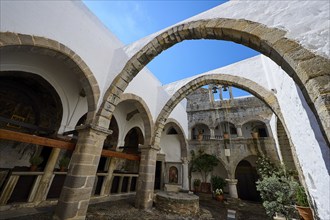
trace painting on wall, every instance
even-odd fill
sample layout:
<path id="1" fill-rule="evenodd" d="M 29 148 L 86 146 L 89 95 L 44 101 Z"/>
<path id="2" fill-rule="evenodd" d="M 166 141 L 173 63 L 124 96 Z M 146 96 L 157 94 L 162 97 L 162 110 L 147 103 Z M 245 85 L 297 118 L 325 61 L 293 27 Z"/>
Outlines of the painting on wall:
<path id="1" fill-rule="evenodd" d="M 178 170 L 175 166 L 171 166 L 169 170 L 169 183 L 178 183 Z"/>

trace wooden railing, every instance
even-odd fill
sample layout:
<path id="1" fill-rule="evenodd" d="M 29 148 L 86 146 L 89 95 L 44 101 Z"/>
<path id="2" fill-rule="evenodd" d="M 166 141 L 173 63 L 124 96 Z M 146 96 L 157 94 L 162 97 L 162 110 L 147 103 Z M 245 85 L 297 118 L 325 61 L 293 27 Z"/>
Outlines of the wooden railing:
<path id="1" fill-rule="evenodd" d="M 10 170 L 8 174 L 3 176 L 7 178 L 0 187 L 1 191 L 0 200 L 0 206 L 11 203 L 20 202 L 28 203 L 33 202 L 42 177 L 45 172 L 18 171 Z M 94 192 L 95 195 L 101 195 L 99 187 L 104 188 L 104 180 L 106 176 L 111 180 L 110 185 L 106 191 L 108 195 L 115 193 L 129 193 L 135 191 L 138 175 L 139 174 L 119 173 L 96 173 L 97 181 L 95 181 Z M 74 150 L 76 144 L 66 140 L 54 139 L 43 137 L 2 129 L 0 129 L 0 139 L 9 140 L 20 142 L 36 144 L 47 147 L 58 148 L 69 150 Z M 52 171 L 52 177 L 49 183 L 49 187 L 46 192 L 45 199 L 55 199 L 59 198 L 67 172 L 60 172 Z M 140 160 L 140 155 L 128 154 L 120 152 L 108 150 L 102 150 L 101 156 L 106 157 L 113 157 L 131 160 Z"/>

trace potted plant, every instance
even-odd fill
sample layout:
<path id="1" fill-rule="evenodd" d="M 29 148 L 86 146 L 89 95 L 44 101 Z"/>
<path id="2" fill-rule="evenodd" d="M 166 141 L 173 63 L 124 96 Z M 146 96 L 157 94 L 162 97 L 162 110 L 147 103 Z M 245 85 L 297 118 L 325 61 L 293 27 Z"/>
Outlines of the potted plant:
<path id="1" fill-rule="evenodd" d="M 225 131 L 223 134 L 224 139 L 229 139 L 229 133 Z"/>
<path id="2" fill-rule="evenodd" d="M 198 132 L 197 140 L 200 141 L 204 140 L 203 139 L 203 130 L 200 129 Z"/>
<path id="3" fill-rule="evenodd" d="M 215 199 L 218 201 L 223 201 L 224 199 L 223 190 L 222 189 L 218 189 L 218 187 L 215 191 Z"/>
<path id="4" fill-rule="evenodd" d="M 251 135 L 253 139 L 258 139 L 259 138 L 259 134 L 257 128 L 253 128 L 251 132 Z"/>
<path id="5" fill-rule="evenodd" d="M 36 171 L 38 166 L 43 162 L 43 158 L 40 156 L 34 155 L 36 156 L 32 156 L 29 160 L 30 164 L 31 164 L 30 169 L 32 171 Z"/>
<path id="6" fill-rule="evenodd" d="M 59 163 L 60 171 L 63 172 L 67 169 L 70 162 L 70 158 L 68 157 L 62 157 L 59 161 Z"/>
<path id="7" fill-rule="evenodd" d="M 202 176 L 203 181 L 201 184 L 201 192 L 210 193 L 211 191 L 211 184 L 209 183 L 207 183 L 207 178 L 211 171 L 212 172 L 214 168 L 214 167 L 218 165 L 219 163 L 219 161 L 215 155 L 213 155 L 207 154 L 200 150 L 199 153 L 199 154 L 194 160 L 194 168 L 193 172 L 200 172 Z"/>
<path id="8" fill-rule="evenodd" d="M 295 199 L 295 192 L 298 185 L 297 181 L 292 177 L 287 172 L 284 167 L 277 167 L 272 164 L 267 157 L 262 157 L 257 160 L 257 169 L 260 179 L 256 182 L 258 190 L 263 201 L 263 205 L 266 211 L 267 215 L 276 219 L 285 219 L 290 218 L 294 216 L 295 211 L 293 207 L 293 202 Z M 283 217 L 279 217 L 279 215 Z"/>
<path id="9" fill-rule="evenodd" d="M 223 190 L 227 183 L 224 179 L 219 176 L 216 176 L 212 175 L 211 178 L 211 184 L 213 192 L 215 192 L 216 189 L 220 189 Z"/>
<path id="10" fill-rule="evenodd" d="M 199 192 L 200 187 L 201 183 L 201 180 L 199 179 L 194 179 L 193 183 L 194 189 L 195 192 Z"/>
<path id="11" fill-rule="evenodd" d="M 296 195 L 295 193 L 296 201 L 296 206 L 295 206 L 300 216 L 305 220 L 313 220 L 313 216 L 311 208 L 310 208 L 305 190 L 303 186 L 299 185 L 296 189 Z"/>

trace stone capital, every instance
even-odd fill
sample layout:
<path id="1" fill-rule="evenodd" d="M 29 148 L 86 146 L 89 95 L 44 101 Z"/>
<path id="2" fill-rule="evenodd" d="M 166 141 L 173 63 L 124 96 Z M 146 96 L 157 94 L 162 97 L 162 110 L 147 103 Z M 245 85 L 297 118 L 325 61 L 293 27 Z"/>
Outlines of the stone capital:
<path id="1" fill-rule="evenodd" d="M 141 151 L 146 150 L 151 150 L 160 151 L 160 147 L 157 145 L 139 145 L 139 148 Z"/>
<path id="2" fill-rule="evenodd" d="M 187 157 L 182 157 L 181 160 L 183 164 L 188 164 L 189 161 Z"/>
<path id="3" fill-rule="evenodd" d="M 228 183 L 230 185 L 236 185 L 238 181 L 237 179 L 225 179 Z"/>
<path id="4" fill-rule="evenodd" d="M 107 136 L 108 135 L 112 134 L 113 132 L 113 131 L 100 126 L 98 126 L 94 124 L 83 124 L 85 125 L 80 125 L 75 128 L 78 132 L 83 130 L 90 129 L 95 131 L 98 132 L 102 133 Z"/>

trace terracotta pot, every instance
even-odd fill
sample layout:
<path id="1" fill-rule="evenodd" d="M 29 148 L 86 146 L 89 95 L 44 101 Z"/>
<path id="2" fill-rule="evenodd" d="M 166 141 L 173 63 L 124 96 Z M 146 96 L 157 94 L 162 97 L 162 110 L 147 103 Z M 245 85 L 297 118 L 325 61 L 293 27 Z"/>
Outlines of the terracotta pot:
<path id="1" fill-rule="evenodd" d="M 211 191 L 211 183 L 203 182 L 201 184 L 201 190 L 200 188 L 201 192 L 206 193 L 210 193 Z"/>
<path id="2" fill-rule="evenodd" d="M 298 211 L 300 216 L 305 220 L 313 220 L 313 216 L 312 211 L 310 207 L 296 206 L 297 211 Z"/>
<path id="3" fill-rule="evenodd" d="M 203 140 L 203 134 L 198 134 L 197 139 L 199 141 Z"/>
<path id="4" fill-rule="evenodd" d="M 38 166 L 36 165 L 31 165 L 30 167 L 30 171 L 36 171 Z"/>
<path id="5" fill-rule="evenodd" d="M 66 167 L 60 167 L 60 171 L 59 169 L 60 172 L 65 172 L 66 171 Z"/>
<path id="6" fill-rule="evenodd" d="M 229 139 L 229 134 L 228 133 L 224 133 L 223 135 L 224 139 Z"/>
<path id="7" fill-rule="evenodd" d="M 224 196 L 222 195 L 216 195 L 215 198 L 217 201 L 223 201 L 224 200 Z"/>
<path id="8" fill-rule="evenodd" d="M 254 139 L 258 139 L 259 135 L 258 136 L 258 132 L 251 132 L 252 138 Z"/>

